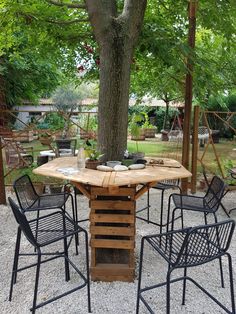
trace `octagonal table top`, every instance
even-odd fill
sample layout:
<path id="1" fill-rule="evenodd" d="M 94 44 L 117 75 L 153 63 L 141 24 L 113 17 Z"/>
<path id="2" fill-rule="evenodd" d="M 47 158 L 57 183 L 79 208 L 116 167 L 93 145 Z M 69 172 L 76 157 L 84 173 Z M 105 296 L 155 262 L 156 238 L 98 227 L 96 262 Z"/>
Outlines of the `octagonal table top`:
<path id="1" fill-rule="evenodd" d="M 76 182 L 89 185 L 101 187 L 111 187 L 144 183 L 156 182 L 171 179 L 178 179 L 191 177 L 191 173 L 187 170 L 176 160 L 165 158 L 161 158 L 164 160 L 164 164 L 147 165 L 144 169 L 122 171 L 118 172 L 118 171 L 107 172 L 89 169 L 77 169 L 77 157 L 60 157 L 48 162 L 33 170 L 34 173 L 38 175 L 53 177 L 70 181 L 71 182 Z"/>

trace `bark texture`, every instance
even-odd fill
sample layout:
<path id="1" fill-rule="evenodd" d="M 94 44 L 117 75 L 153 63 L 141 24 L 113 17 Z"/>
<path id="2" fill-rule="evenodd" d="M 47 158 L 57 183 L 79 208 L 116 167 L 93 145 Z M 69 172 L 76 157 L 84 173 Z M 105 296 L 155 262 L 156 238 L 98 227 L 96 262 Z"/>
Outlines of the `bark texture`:
<path id="1" fill-rule="evenodd" d="M 125 0 L 122 12 L 118 12 L 116 0 L 86 0 L 87 9 L 94 34 L 100 50 L 100 88 L 99 93 L 98 116 L 99 127 L 98 128 L 98 144 L 100 149 L 104 154 L 104 160 L 114 160 L 121 159 L 127 146 L 128 109 L 129 97 L 130 75 L 131 64 L 135 45 L 142 26 L 146 5 L 146 0 Z"/>

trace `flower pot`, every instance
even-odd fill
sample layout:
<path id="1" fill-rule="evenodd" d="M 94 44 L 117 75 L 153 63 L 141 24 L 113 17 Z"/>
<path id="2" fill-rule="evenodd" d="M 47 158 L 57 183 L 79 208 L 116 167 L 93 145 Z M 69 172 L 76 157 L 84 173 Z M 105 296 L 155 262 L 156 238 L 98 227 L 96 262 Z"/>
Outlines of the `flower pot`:
<path id="1" fill-rule="evenodd" d="M 113 168 L 117 165 L 121 165 L 121 162 L 119 161 L 107 161 L 106 164 L 107 166 Z"/>
<path id="2" fill-rule="evenodd" d="M 155 138 L 155 136 L 156 128 L 146 128 L 144 129 L 145 131 L 145 137 L 148 138 Z"/>
<path id="3" fill-rule="evenodd" d="M 137 136 L 133 135 L 131 135 L 131 140 L 140 141 L 146 140 L 145 139 L 145 129 L 141 129 L 140 128 L 139 133 Z"/>
<path id="4" fill-rule="evenodd" d="M 161 140 L 164 141 L 169 141 L 169 139 L 168 135 L 169 131 L 163 130 L 161 132 L 162 136 L 161 134 Z"/>
<path id="5" fill-rule="evenodd" d="M 100 166 L 102 162 L 98 160 L 86 160 L 85 164 L 85 168 L 97 170 L 96 169 L 99 164 Z"/>

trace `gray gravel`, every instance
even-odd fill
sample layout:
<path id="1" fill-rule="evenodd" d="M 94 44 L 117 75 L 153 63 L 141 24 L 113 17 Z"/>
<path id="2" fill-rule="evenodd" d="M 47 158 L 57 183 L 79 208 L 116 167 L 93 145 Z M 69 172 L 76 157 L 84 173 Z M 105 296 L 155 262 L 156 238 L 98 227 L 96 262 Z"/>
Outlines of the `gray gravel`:
<path id="1" fill-rule="evenodd" d="M 12 303 L 8 301 L 8 296 L 16 233 L 16 224 L 12 212 L 8 206 L 0 205 L 0 212 L 1 221 L 0 232 L 0 245 L 1 249 L 0 272 L 0 313 L 20 313 L 18 314 L 30 313 L 28 309 L 32 306 L 33 289 L 35 274 L 35 270 L 31 269 L 24 271 L 19 274 L 17 283 L 14 287 Z M 131 313 L 135 313 L 137 281 L 137 276 L 133 283 L 114 282 L 110 283 L 96 282 L 91 282 L 91 293 L 92 309 L 93 313 L 113 313 L 118 314 Z M 211 301 L 200 291 L 191 284 L 187 285 L 187 298 L 185 307 L 181 305 L 181 283 L 176 283 L 172 286 L 171 295 L 171 313 L 206 313 L 208 314 L 223 313 L 216 304 Z M 75 286 L 78 278 L 71 270 L 71 282 L 64 282 L 64 263 L 60 258 L 50 263 L 43 265 L 40 279 L 39 300 L 44 300 L 53 295 Z M 226 304 L 226 306 L 230 306 L 229 287 L 227 283 L 225 290 L 220 287 L 220 283 L 218 262 L 213 262 L 188 271 L 195 278 L 196 278 L 207 288 L 214 293 L 217 298 Z M 86 293 L 86 289 L 83 289 L 46 306 L 38 310 L 37 313 L 62 313 L 73 314 L 78 313 L 82 314 L 87 312 Z M 149 248 L 146 252 L 146 257 L 144 266 L 145 272 L 143 279 L 143 284 L 153 282 L 154 283 L 164 279 L 166 267 L 165 263 Z M 136 235 L 136 269 L 138 265 L 140 242 L 141 237 L 147 234 L 158 233 L 158 228 L 144 222 L 137 220 L 136 226 L 137 230 Z M 165 313 L 165 289 L 161 288 L 149 294 L 154 309 L 156 313 Z M 79 216 L 85 218 L 89 215 L 88 200 L 83 196 L 79 196 Z M 192 213 L 185 216 L 185 224 L 191 226 L 203 223 L 202 215 Z M 234 278 L 236 278 L 236 232 L 235 232 L 230 251 L 232 255 L 233 261 Z M 71 249 L 72 260 L 83 269 L 83 254 L 74 255 L 74 247 L 72 244 Z M 230 192 L 224 202 L 227 208 L 236 207 L 234 200 L 235 196 L 235 192 Z M 160 196 L 158 191 L 151 191 L 152 207 L 154 215 L 158 215 L 158 213 L 154 208 L 154 202 L 159 202 Z M 146 196 L 144 195 L 137 201 L 137 208 L 143 207 L 146 202 Z M 217 212 L 219 220 L 224 220 L 228 218 L 221 209 Z M 23 238 L 21 248 L 26 251 L 30 249 L 28 242 Z M 223 259 L 223 264 L 225 266 L 225 278 L 228 279 L 227 260 Z M 25 262 L 29 261 L 29 258 L 22 258 L 19 265 L 24 265 Z M 141 305 L 140 313 L 148 313 Z M 236 210 L 231 215 L 232 218 L 236 218 Z M 84 222 L 83 227 L 88 228 L 88 223 Z M 9 191 L 9 195 L 14 196 Z"/>

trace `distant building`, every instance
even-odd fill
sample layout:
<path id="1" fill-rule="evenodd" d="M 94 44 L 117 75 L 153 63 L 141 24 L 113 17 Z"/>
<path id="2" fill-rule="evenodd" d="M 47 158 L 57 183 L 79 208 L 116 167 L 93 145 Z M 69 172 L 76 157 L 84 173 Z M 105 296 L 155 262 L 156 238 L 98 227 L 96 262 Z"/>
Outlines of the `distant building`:
<path id="1" fill-rule="evenodd" d="M 32 119 L 33 118 L 37 118 L 43 115 L 47 112 L 55 112 L 56 110 L 52 99 L 48 98 L 50 99 L 40 99 L 38 104 L 32 104 L 32 103 L 28 101 L 24 101 L 23 105 L 21 105 L 13 107 L 13 110 L 17 110 L 18 112 L 18 116 L 17 114 L 18 119 L 14 125 L 19 126 L 25 123 L 29 123 Z M 74 112 L 75 117 L 78 113 L 85 112 L 97 112 L 97 99 L 88 98 L 83 100 L 82 101 L 78 106 L 78 110 Z M 23 123 L 19 122 L 22 121 Z"/>

